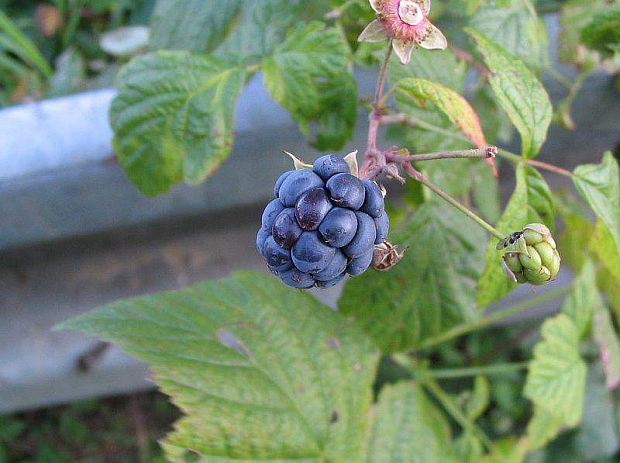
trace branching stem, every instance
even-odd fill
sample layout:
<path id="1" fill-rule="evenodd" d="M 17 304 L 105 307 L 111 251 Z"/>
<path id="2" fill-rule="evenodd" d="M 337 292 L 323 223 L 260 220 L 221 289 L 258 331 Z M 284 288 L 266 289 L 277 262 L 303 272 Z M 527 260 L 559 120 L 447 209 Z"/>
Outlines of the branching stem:
<path id="1" fill-rule="evenodd" d="M 475 149 L 459 150 L 438 152 L 410 155 L 401 155 L 397 153 L 386 152 L 385 155 L 387 161 L 400 163 L 403 162 L 415 162 L 431 160 L 446 159 L 479 159 L 494 158 L 497 151 L 496 147 L 491 146 L 483 149 Z"/>
<path id="2" fill-rule="evenodd" d="M 492 235 L 501 240 L 505 238 L 505 234 L 503 234 L 472 211 L 442 190 L 424 177 L 424 175 L 413 167 L 410 163 L 403 163 L 402 165 L 404 170 L 408 173 L 410 177 L 424 185 L 447 202 L 467 216 Z"/>
<path id="3" fill-rule="evenodd" d="M 474 322 L 457 326 L 434 337 L 428 338 L 419 345 L 416 350 L 420 350 L 432 347 L 489 326 L 505 319 L 529 310 L 535 308 L 544 303 L 565 295 L 572 290 L 572 286 L 568 286 L 550 291 L 533 298 L 519 302 L 506 308 L 491 313 Z"/>

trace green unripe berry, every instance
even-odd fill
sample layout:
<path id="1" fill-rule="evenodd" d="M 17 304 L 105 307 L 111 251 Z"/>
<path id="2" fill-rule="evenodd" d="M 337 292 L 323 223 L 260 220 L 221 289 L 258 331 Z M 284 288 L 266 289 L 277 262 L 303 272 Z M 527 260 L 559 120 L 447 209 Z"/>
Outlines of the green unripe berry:
<path id="1" fill-rule="evenodd" d="M 523 235 L 528 245 L 533 245 L 541 242 L 545 239 L 544 235 L 536 231 L 529 229 L 524 229 L 523 231 Z"/>
<path id="2" fill-rule="evenodd" d="M 523 270 L 522 266 L 520 262 L 518 253 L 510 252 L 511 253 L 507 253 L 504 257 L 506 264 L 511 271 L 515 273 L 519 273 Z"/>
<path id="3" fill-rule="evenodd" d="M 524 269 L 537 270 L 541 268 L 542 264 L 541 258 L 535 248 L 531 246 L 527 246 L 528 255 L 524 253 L 520 253 L 518 254 L 520 262 Z"/>
<path id="4" fill-rule="evenodd" d="M 514 281 L 521 283 L 528 283 L 536 285 L 541 285 L 555 278 L 560 269 L 561 259 L 556 249 L 556 245 L 549 230 L 545 225 L 533 223 L 526 226 L 522 231 L 514 233 L 499 242 L 497 249 L 504 250 L 503 263 L 505 273 Z"/>
<path id="5" fill-rule="evenodd" d="M 528 282 L 535 285 L 541 285 L 550 280 L 551 279 L 551 275 L 549 271 L 546 267 L 541 267 L 539 270 L 525 269 L 523 274 Z"/>

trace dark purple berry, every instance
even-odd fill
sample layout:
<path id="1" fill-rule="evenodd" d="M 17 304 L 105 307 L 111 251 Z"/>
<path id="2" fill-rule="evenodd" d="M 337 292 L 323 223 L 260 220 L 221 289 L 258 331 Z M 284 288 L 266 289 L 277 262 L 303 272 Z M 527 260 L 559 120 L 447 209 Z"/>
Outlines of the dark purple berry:
<path id="1" fill-rule="evenodd" d="M 350 174 L 342 173 L 333 176 L 327 181 L 326 186 L 330 194 L 331 199 L 334 204 L 340 207 L 344 207 L 357 210 L 362 206 L 365 198 L 365 191 L 364 186 L 360 179 Z"/>
<path id="2" fill-rule="evenodd" d="M 315 280 L 320 281 L 327 281 L 331 280 L 344 272 L 347 267 L 348 261 L 347 257 L 339 250 L 336 250 L 334 256 L 330 262 L 327 267 L 320 272 L 313 274 Z"/>
<path id="3" fill-rule="evenodd" d="M 275 185 L 274 186 L 274 195 L 277 199 L 278 197 L 280 188 L 285 179 L 294 171 L 287 171 L 280 175 L 280 176 L 276 181 Z"/>
<path id="4" fill-rule="evenodd" d="M 313 188 L 300 196 L 295 206 L 295 215 L 300 226 L 305 230 L 317 230 L 320 224 L 332 207 L 331 203 L 324 188 Z"/>
<path id="5" fill-rule="evenodd" d="M 289 286 L 302 289 L 306 289 L 315 285 L 315 281 L 311 275 L 307 273 L 304 273 L 295 268 L 294 268 L 285 272 L 281 272 L 279 275 L 283 282 Z"/>
<path id="6" fill-rule="evenodd" d="M 265 242 L 270 235 L 269 231 L 266 230 L 262 228 L 260 228 L 257 234 L 256 241 L 256 248 L 258 252 L 262 255 L 263 251 L 263 247 Z"/>
<path id="7" fill-rule="evenodd" d="M 362 180 L 365 188 L 365 199 L 360 211 L 365 213 L 374 218 L 379 217 L 384 210 L 385 206 L 384 202 L 384 198 L 380 188 L 376 182 L 369 180 Z"/>
<path id="8" fill-rule="evenodd" d="M 272 236 L 269 236 L 266 240 L 263 246 L 263 255 L 269 267 L 276 272 L 283 272 L 293 268 L 293 264 L 291 260 L 291 252 L 281 247 L 275 242 Z"/>
<path id="9" fill-rule="evenodd" d="M 318 232 L 314 231 L 304 231 L 294 245 L 291 252 L 293 263 L 300 271 L 308 273 L 316 273 L 325 269 L 331 261 L 336 251 L 337 250 L 323 242 L 320 238 Z"/>
<path id="10" fill-rule="evenodd" d="M 277 244 L 286 249 L 290 249 L 297 240 L 303 231 L 297 222 L 294 208 L 286 208 L 276 218 L 272 228 L 272 234 L 274 239 Z"/>
<path id="11" fill-rule="evenodd" d="M 327 181 L 332 176 L 339 173 L 349 173 L 350 169 L 345 160 L 332 154 L 322 156 L 315 160 L 313 167 L 313 171 L 325 181 Z"/>
<path id="12" fill-rule="evenodd" d="M 376 229 L 374 220 L 367 214 L 360 212 L 355 212 L 358 222 L 358 226 L 357 231 L 352 241 L 348 245 L 343 248 L 343 252 L 350 258 L 355 258 L 364 254 L 373 248 L 376 237 Z"/>
<path id="13" fill-rule="evenodd" d="M 354 276 L 359 275 L 365 272 L 368 268 L 372 262 L 374 251 L 374 246 L 365 253 L 358 257 L 351 260 L 347 266 L 346 271 L 349 275 Z"/>
<path id="14" fill-rule="evenodd" d="M 284 210 L 284 208 L 278 199 L 274 199 L 267 205 L 262 215 L 262 228 L 267 231 L 271 231 L 273 225 L 277 216 Z"/>
<path id="15" fill-rule="evenodd" d="M 324 281 L 316 281 L 316 287 L 323 289 L 331 288 L 339 283 L 345 278 L 345 274 L 343 273 L 338 276 L 334 278 L 331 280 L 323 282 Z"/>
<path id="16" fill-rule="evenodd" d="M 323 187 L 324 184 L 320 177 L 311 171 L 304 169 L 294 171 L 284 179 L 279 190 L 279 199 L 285 207 L 293 207 L 301 195 L 312 188 Z"/>
<path id="17" fill-rule="evenodd" d="M 324 239 L 330 246 L 338 248 L 342 247 L 350 243 L 354 236 L 357 230 L 358 222 L 354 212 L 348 209 L 341 208 L 337 207 L 332 209 L 327 215 L 319 227 L 319 231 Z"/>
<path id="18" fill-rule="evenodd" d="M 376 235 L 375 244 L 380 244 L 384 242 L 387 238 L 389 233 L 390 224 L 388 215 L 384 210 L 379 217 L 374 219 L 376 228 Z"/>

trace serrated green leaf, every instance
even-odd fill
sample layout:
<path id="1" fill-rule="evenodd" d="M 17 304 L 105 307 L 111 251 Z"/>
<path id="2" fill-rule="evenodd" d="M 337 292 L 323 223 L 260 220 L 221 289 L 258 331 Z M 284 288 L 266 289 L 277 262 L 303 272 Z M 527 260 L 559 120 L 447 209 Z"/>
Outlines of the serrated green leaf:
<path id="1" fill-rule="evenodd" d="M 553 200 L 550 190 L 544 179 L 536 169 L 521 163 L 517 168 L 515 189 L 508 204 L 496 226 L 496 228 L 507 236 L 514 232 L 521 230 L 527 223 L 541 222 L 552 228 L 555 216 Z M 486 255 L 486 268 L 478 283 L 478 295 L 477 299 L 479 307 L 484 307 L 499 299 L 515 288 L 516 284 L 505 275 L 502 269 L 502 254 L 496 250 L 497 238 L 492 238 L 487 248 Z"/>
<path id="2" fill-rule="evenodd" d="M 534 68 L 541 69 L 548 67 L 550 61 L 548 47 L 548 39 L 545 24 L 538 17 L 535 9 L 529 0 L 522 0 L 496 1 L 491 0 L 476 12 L 470 22 L 471 27 L 479 31 L 517 57 Z"/>
<path id="3" fill-rule="evenodd" d="M 415 102 L 423 108 L 428 100 L 433 104 L 450 119 L 473 144 L 479 147 L 487 146 L 487 144 L 477 115 L 469 103 L 463 97 L 453 90 L 443 85 L 423 79 L 413 78 L 406 78 L 396 82 L 396 100 L 405 99 Z"/>
<path id="4" fill-rule="evenodd" d="M 555 198 L 558 205 L 558 209 L 561 218 L 564 223 L 564 228 L 559 236 L 557 240 L 558 248 L 561 252 L 562 261 L 568 264 L 575 272 L 579 272 L 585 262 L 588 258 L 588 254 L 584 253 L 584 249 L 588 249 L 590 245 L 594 227 L 585 213 L 582 206 L 575 197 L 564 194 L 556 194 Z"/>
<path id="5" fill-rule="evenodd" d="M 593 0 L 585 2 L 580 0 L 575 1 L 569 1 L 562 5 L 560 12 L 559 58 L 566 63 L 573 63 L 582 66 L 591 67 L 599 61 L 599 57 L 593 52 L 588 50 L 581 45 L 581 30 L 590 22 L 597 13 L 604 11 L 612 5 L 604 0 Z"/>
<path id="6" fill-rule="evenodd" d="M 540 449 L 546 446 L 551 441 L 556 438 L 564 426 L 563 420 L 552 414 L 540 407 L 534 406 L 533 416 L 528 423 L 527 427 L 528 449 L 532 451 Z"/>
<path id="7" fill-rule="evenodd" d="M 552 108 L 548 95 L 541 83 L 522 61 L 484 35 L 469 28 L 468 33 L 476 42 L 484 58 L 486 64 L 492 72 L 489 78 L 490 83 L 499 103 L 506 112 L 521 135 L 522 155 L 526 158 L 532 158 L 537 155 L 546 138 L 548 128 L 552 118 Z"/>
<path id="8" fill-rule="evenodd" d="M 186 414 L 162 444 L 171 462 L 184 462 L 190 451 L 198 461 L 293 462 L 360 461 L 366 444 L 367 419 L 378 354 L 367 338 L 336 313 L 307 294 L 287 288 L 275 279 L 256 272 L 240 272 L 222 280 L 200 284 L 184 290 L 120 301 L 63 324 L 60 328 L 80 331 L 115 342 L 127 352 L 151 364 L 155 381 Z"/>
<path id="9" fill-rule="evenodd" d="M 511 436 L 500 439 L 494 443 L 491 453 L 482 459 L 480 463 L 522 463 L 524 460 L 527 453 L 527 445 L 526 441 L 522 439 L 518 440 Z"/>
<path id="10" fill-rule="evenodd" d="M 591 49 L 599 52 L 603 58 L 608 58 L 613 56 L 617 51 L 620 44 L 620 8 L 616 8 L 611 10 L 597 13 L 589 24 L 582 29 L 580 34 L 582 43 Z"/>
<path id="11" fill-rule="evenodd" d="M 263 67 L 265 85 L 275 100 L 288 110 L 299 125 L 304 134 L 309 135 L 311 122 L 316 121 L 320 124 L 314 144 L 321 150 L 338 149 L 351 137 L 356 118 L 357 91 L 355 82 L 347 70 L 346 47 L 339 32 L 335 29 L 329 29 L 320 23 L 300 24 L 291 31 L 284 42 L 277 47 L 272 55 L 264 60 Z"/>
<path id="12" fill-rule="evenodd" d="M 598 220 L 591 235 L 591 239 L 589 248 L 592 252 L 599 260 L 603 265 L 605 271 L 609 273 L 612 279 L 620 282 L 620 252 L 616 249 L 614 238 L 605 224 L 600 220 Z"/>
<path id="13" fill-rule="evenodd" d="M 242 61 L 254 61 L 270 55 L 283 41 L 288 31 L 308 16 L 308 11 L 316 7 L 305 0 L 243 0 L 241 11 L 234 30 L 230 33 L 224 41 L 214 52 L 217 56 L 226 59 L 236 59 Z"/>
<path id="14" fill-rule="evenodd" d="M 605 384 L 605 379 L 601 366 L 597 363 L 590 368 L 587 377 L 583 416 L 579 426 L 574 436 L 574 453 L 582 461 L 590 462 L 599 461 L 606 457 L 612 457 L 620 448 L 616 419 L 616 413 L 617 403 Z"/>
<path id="15" fill-rule="evenodd" d="M 115 133 L 114 146 L 120 164 L 130 179 L 143 193 L 152 195 L 168 191 L 172 185 L 184 180 L 190 183 L 198 183 L 214 172 L 223 160 L 228 156 L 233 144 L 236 101 L 244 85 L 245 71 L 208 57 L 190 55 L 186 52 L 159 51 L 136 58 L 120 71 L 117 82 L 119 92 L 113 101 L 110 112 L 111 125 Z"/>
<path id="16" fill-rule="evenodd" d="M 391 241 L 408 250 L 400 263 L 388 272 L 378 273 L 368 272 L 347 282 L 339 304 L 340 310 L 347 315 L 353 315 L 358 323 L 386 353 L 406 350 L 416 346 L 425 339 L 441 333 L 457 324 L 476 319 L 479 315 L 474 302 L 474 287 L 481 270 L 483 233 L 472 221 L 450 206 L 432 201 L 423 204 L 403 227 L 393 233 Z"/>
<path id="17" fill-rule="evenodd" d="M 584 263 L 579 274 L 573 283 L 573 287 L 570 293 L 564 302 L 562 308 L 562 312 L 569 316 L 574 323 L 582 340 L 589 334 L 591 325 L 593 312 L 601 303 L 596 284 L 596 279 L 595 269 L 593 263 L 588 259 Z"/>
<path id="18" fill-rule="evenodd" d="M 221 43 L 232 28 L 237 20 L 244 2 L 240 0 L 227 0 L 223 2 L 219 0 L 158 0 L 151 18 L 151 36 L 150 45 L 151 49 L 185 50 L 197 53 L 208 53 L 212 51 Z"/>
<path id="19" fill-rule="evenodd" d="M 620 233 L 619 229 L 620 217 L 620 184 L 618 163 L 610 152 L 605 152 L 601 164 L 586 164 L 578 166 L 574 171 L 573 181 L 577 190 L 583 198 L 605 225 L 615 241 L 616 248 L 620 253 Z"/>
<path id="20" fill-rule="evenodd" d="M 423 79 L 443 85 L 457 92 L 461 92 L 464 86 L 465 74 L 467 67 L 465 61 L 457 59 L 453 53 L 448 49 L 439 53 L 433 50 L 427 50 L 419 47 L 412 55 L 408 64 L 402 65 L 397 56 L 393 56 L 389 68 L 389 81 L 395 83 L 405 78 L 413 77 Z M 380 52 L 384 53 L 383 46 Z"/>
<path id="21" fill-rule="evenodd" d="M 561 420 L 566 426 L 575 426 L 581 418 L 583 411 L 583 405 L 586 375 L 586 366 L 579 353 L 579 332 L 573 321 L 566 314 L 560 314 L 543 322 L 541 330 L 542 340 L 534 347 L 534 357 L 530 365 L 523 394 L 537 406 Z"/>
<path id="22" fill-rule="evenodd" d="M 365 462 L 370 463 L 449 463 L 455 461 L 451 453 L 451 436 L 449 424 L 444 416 L 427 397 L 420 387 L 416 383 L 408 382 L 402 382 L 395 385 L 387 385 L 382 389 L 375 412 L 369 443 L 368 453 Z"/>
<path id="23" fill-rule="evenodd" d="M 598 300 L 593 309 L 593 336 L 599 346 L 600 360 L 605 372 L 606 383 L 606 387 L 611 390 L 617 388 L 620 384 L 620 343 L 607 307 L 604 306 L 597 293 Z"/>

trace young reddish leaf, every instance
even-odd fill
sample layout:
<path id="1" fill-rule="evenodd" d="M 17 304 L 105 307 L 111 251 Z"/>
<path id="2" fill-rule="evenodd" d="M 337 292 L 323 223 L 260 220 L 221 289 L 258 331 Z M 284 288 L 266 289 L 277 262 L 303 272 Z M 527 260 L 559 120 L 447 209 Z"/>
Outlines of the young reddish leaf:
<path id="1" fill-rule="evenodd" d="M 480 148 L 484 148 L 488 145 L 481 127 L 479 118 L 475 111 L 465 98 L 453 90 L 441 84 L 418 78 L 406 78 L 401 80 L 396 84 L 397 98 L 401 98 L 413 100 L 422 108 L 428 100 L 431 102 L 450 119 L 473 144 Z M 485 160 L 490 165 L 491 165 L 496 176 L 497 174 L 492 157 Z"/>
<path id="2" fill-rule="evenodd" d="M 401 80 L 396 84 L 397 98 L 408 98 L 414 100 L 422 107 L 428 101 L 432 102 L 440 110 L 456 125 L 471 142 L 479 148 L 488 146 L 482 130 L 478 116 L 466 99 L 453 90 L 443 85 L 423 79 L 413 78 L 406 78 Z"/>

